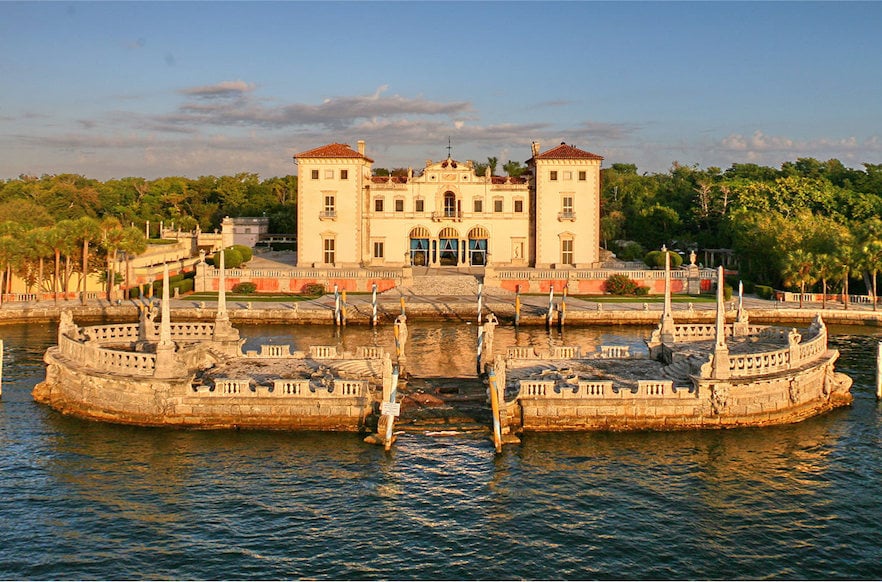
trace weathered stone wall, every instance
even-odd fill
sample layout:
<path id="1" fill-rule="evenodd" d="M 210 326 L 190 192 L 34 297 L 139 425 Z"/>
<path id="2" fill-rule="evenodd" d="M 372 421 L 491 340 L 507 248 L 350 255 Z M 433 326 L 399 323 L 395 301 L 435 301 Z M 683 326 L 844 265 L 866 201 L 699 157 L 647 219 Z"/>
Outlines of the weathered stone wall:
<path id="1" fill-rule="evenodd" d="M 190 377 L 165 380 L 131 377 L 85 369 L 63 355 L 58 348 L 49 348 L 44 359 L 47 364 L 47 379 L 34 388 L 34 399 L 65 413 L 90 419 L 137 425 L 206 428 L 258 428 L 281 429 L 358 431 L 365 427 L 366 419 L 374 410 L 374 403 L 369 390 L 364 386 L 356 394 L 340 395 L 305 390 L 299 393 L 269 392 L 264 386 L 234 394 L 211 391 L 206 387 L 193 387 Z"/>

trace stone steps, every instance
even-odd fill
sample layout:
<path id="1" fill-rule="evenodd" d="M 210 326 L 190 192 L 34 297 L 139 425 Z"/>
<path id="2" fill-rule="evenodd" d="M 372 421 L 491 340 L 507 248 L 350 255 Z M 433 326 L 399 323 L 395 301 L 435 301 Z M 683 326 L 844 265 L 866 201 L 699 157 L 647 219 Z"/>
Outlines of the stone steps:
<path id="1" fill-rule="evenodd" d="M 465 274 L 444 274 L 440 275 L 423 275 L 415 276 L 413 285 L 405 287 L 397 287 L 385 292 L 385 294 L 392 294 L 426 296 L 455 296 L 476 297 L 478 292 L 478 280 L 475 275 Z"/>

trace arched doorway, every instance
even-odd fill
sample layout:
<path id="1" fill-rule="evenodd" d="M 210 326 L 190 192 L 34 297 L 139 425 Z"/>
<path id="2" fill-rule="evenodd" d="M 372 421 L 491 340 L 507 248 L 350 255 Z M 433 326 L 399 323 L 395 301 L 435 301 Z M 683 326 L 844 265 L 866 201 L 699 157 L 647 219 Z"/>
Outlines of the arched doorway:
<path id="1" fill-rule="evenodd" d="M 489 234 L 485 228 L 480 226 L 476 226 L 469 231 L 468 236 L 469 264 L 481 266 L 486 265 L 487 253 Z"/>
<path id="2" fill-rule="evenodd" d="M 429 264 L 429 246 L 430 234 L 429 229 L 419 226 L 412 229 L 409 235 L 410 243 L 409 247 L 410 251 L 410 261 L 412 265 L 419 266 L 425 266 Z"/>
<path id="3" fill-rule="evenodd" d="M 459 235 L 456 229 L 448 227 L 441 230 L 438 236 L 439 242 L 439 264 L 447 266 L 456 266 L 459 262 Z"/>

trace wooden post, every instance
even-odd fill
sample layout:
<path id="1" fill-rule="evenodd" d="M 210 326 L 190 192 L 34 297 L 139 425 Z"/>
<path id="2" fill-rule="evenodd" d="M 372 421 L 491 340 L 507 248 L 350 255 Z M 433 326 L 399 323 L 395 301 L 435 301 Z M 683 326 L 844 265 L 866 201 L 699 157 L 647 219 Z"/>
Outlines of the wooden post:
<path id="1" fill-rule="evenodd" d="M 384 438 L 384 448 L 386 451 L 390 450 L 392 443 L 394 419 L 397 415 L 395 410 L 397 397 L 397 390 L 399 375 L 399 367 L 394 365 L 392 372 L 391 388 L 389 404 L 391 404 L 388 414 L 383 415 L 388 417 L 387 419 L 386 430 Z"/>
<path id="2" fill-rule="evenodd" d="M 561 302 L 559 308 L 558 321 L 559 329 L 563 329 L 565 323 L 566 313 L 566 302 L 567 296 L 568 286 L 565 286 L 563 290 L 563 294 Z"/>
<path id="3" fill-rule="evenodd" d="M 488 374 L 488 388 L 490 392 L 493 426 L 493 440 L 496 453 L 502 453 L 502 442 L 500 421 L 499 417 L 500 411 L 500 406 L 496 383 L 496 377 L 494 369 L 491 367 Z"/>
<path id="4" fill-rule="evenodd" d="M 520 293 L 520 285 L 516 285 L 515 309 L 515 319 L 514 321 L 515 327 L 518 327 L 519 325 L 521 306 Z"/>
<path id="5" fill-rule="evenodd" d="M 377 284 L 373 282 L 372 287 L 372 316 L 371 323 L 372 321 L 372 326 L 376 327 L 378 322 L 378 317 L 377 294 Z"/>
<path id="6" fill-rule="evenodd" d="M 341 314 L 341 325 L 346 326 L 347 315 L 346 302 L 346 292 L 345 288 L 342 292 L 341 311 L 340 316 Z"/>
<path id="7" fill-rule="evenodd" d="M 553 315 L 553 307 L 554 287 L 552 283 L 549 292 L 549 298 L 548 309 L 546 319 L 546 324 L 549 329 L 552 325 Z"/>
<path id="8" fill-rule="evenodd" d="M 477 374 L 480 375 L 481 373 L 481 363 L 483 347 L 484 335 L 484 328 L 481 324 L 477 328 L 477 351 L 476 362 Z"/>
<path id="9" fill-rule="evenodd" d="M 338 290 L 338 286 L 336 283 L 334 286 L 334 296 L 335 300 L 334 315 L 334 319 L 335 325 L 339 326 L 341 322 L 340 321 L 340 299 Z"/>
<path id="10" fill-rule="evenodd" d="M 3 370 L 4 348 L 4 341 L 0 338 L 0 398 L 2 398 L 2 380 Z"/>
<path id="11" fill-rule="evenodd" d="M 882 342 L 879 342 L 877 349 L 877 357 L 876 386 L 876 393 L 877 399 L 882 400 Z M 2 341 L 0 341 L 0 347 L 2 347 Z"/>
<path id="12" fill-rule="evenodd" d="M 482 303 L 483 283 L 478 283 L 477 307 L 477 323 L 480 325 L 482 322 Z"/>

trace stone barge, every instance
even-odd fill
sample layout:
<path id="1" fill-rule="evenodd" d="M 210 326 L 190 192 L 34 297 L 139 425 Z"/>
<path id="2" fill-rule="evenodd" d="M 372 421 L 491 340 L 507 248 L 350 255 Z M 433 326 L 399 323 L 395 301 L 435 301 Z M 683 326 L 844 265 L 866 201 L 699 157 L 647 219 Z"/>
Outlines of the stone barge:
<path id="1" fill-rule="evenodd" d="M 512 347 L 486 365 L 485 370 L 495 406 L 497 448 L 518 433 L 535 431 L 610 430 L 658 430 L 760 426 L 796 422 L 851 403 L 851 377 L 833 370 L 839 352 L 827 347 L 827 329 L 819 314 L 807 329 L 751 325 L 740 301 L 735 322 L 726 325 L 721 290 L 718 294 L 716 324 L 675 324 L 670 307 L 670 293 L 666 294 L 665 310 L 648 343 L 648 355 L 633 355 L 628 346 L 601 346 L 599 352 L 583 355 L 579 347 L 558 347 L 540 354 L 534 348 Z"/>

